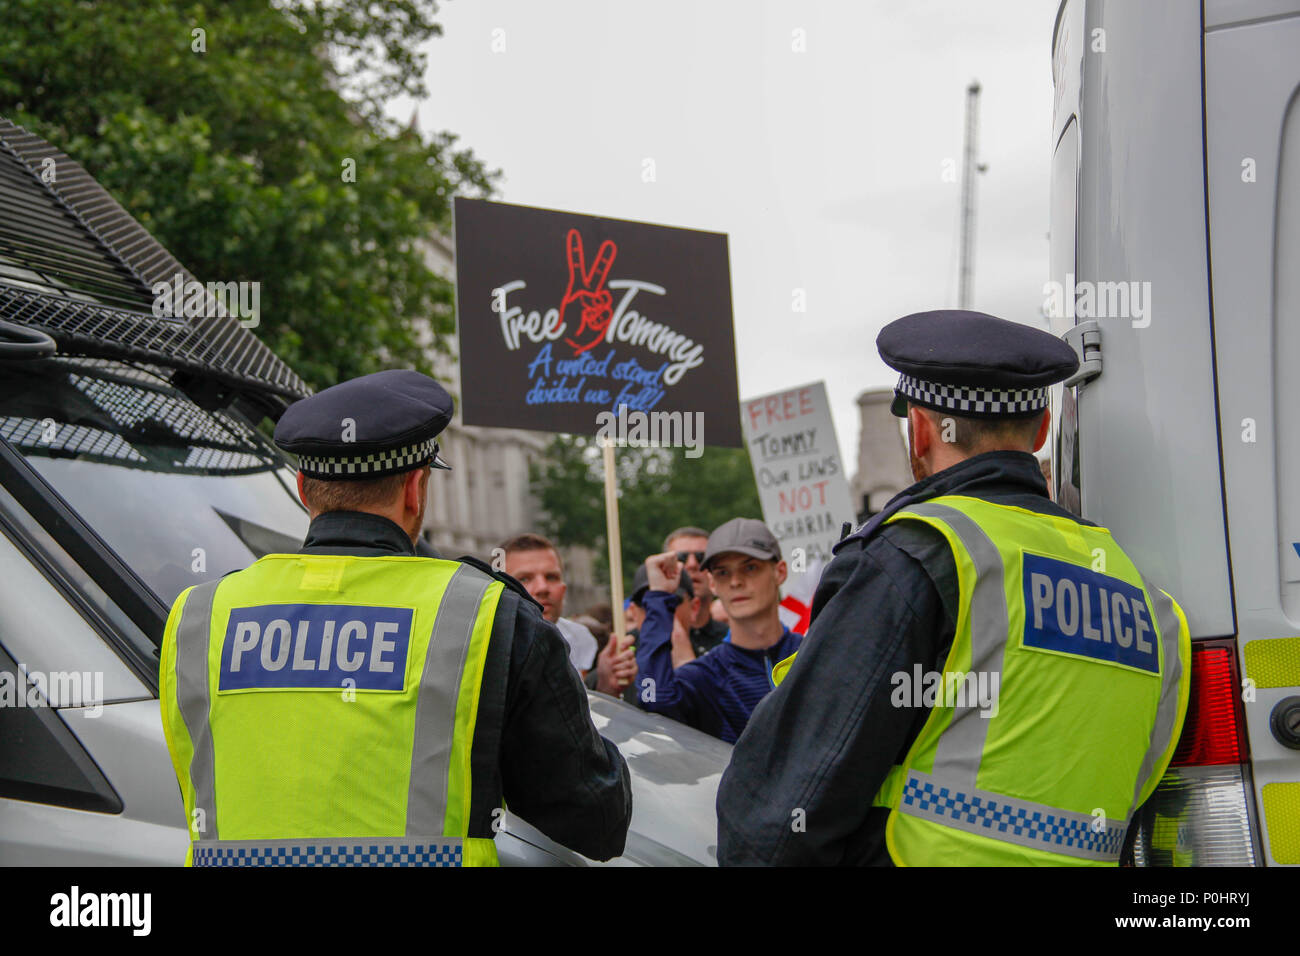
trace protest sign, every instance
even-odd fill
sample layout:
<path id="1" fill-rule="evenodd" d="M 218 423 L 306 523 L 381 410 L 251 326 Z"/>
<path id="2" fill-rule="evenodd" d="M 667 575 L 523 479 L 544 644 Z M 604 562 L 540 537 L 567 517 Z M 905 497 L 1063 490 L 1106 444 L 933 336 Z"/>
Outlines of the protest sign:
<path id="1" fill-rule="evenodd" d="M 777 539 L 793 575 L 831 559 L 831 548 L 839 539 L 843 522 L 854 520 L 855 515 L 835 433 L 824 383 L 819 382 L 743 401 L 742 420 L 765 520 Z"/>
<path id="2" fill-rule="evenodd" d="M 454 204 L 462 419 L 468 424 L 595 435 L 619 411 L 689 417 L 703 429 L 702 445 L 741 446 L 727 238 L 720 234 L 457 197 Z M 690 444 L 666 439 L 661 444 Z"/>

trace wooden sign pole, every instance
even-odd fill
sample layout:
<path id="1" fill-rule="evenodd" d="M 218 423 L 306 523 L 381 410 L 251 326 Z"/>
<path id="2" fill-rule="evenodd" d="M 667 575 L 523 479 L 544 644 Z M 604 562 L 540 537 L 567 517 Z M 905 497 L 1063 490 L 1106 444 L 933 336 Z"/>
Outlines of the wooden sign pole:
<path id="1" fill-rule="evenodd" d="M 609 558 L 611 602 L 613 621 L 612 633 L 617 636 L 620 650 L 626 642 L 623 603 L 624 599 L 621 557 L 621 539 L 618 510 L 615 446 L 612 439 L 606 438 L 601 441 L 603 448 L 606 520 Z"/>

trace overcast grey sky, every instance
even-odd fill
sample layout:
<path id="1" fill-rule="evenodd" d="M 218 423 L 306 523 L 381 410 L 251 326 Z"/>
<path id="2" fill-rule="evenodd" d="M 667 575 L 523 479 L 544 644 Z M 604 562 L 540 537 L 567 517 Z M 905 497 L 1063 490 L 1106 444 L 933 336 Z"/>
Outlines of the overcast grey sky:
<path id="1" fill-rule="evenodd" d="M 488 165 L 503 170 L 500 200 L 728 233 L 740 398 L 824 379 L 831 400 L 841 452 L 857 460 L 856 394 L 867 387 L 891 387 L 897 376 L 880 361 L 873 342 L 882 325 L 909 312 L 955 306 L 960 184 L 943 179 L 945 159 L 961 165 L 965 88 L 973 77 L 981 82 L 980 155 L 989 168 L 979 181 L 973 306 L 1006 318 L 1037 324 L 1047 272 L 1048 185 L 1052 98 L 1050 47 L 1057 0 L 804 0 L 797 2 L 746 0 L 451 0 L 439 9 L 445 35 L 429 43 L 428 100 L 392 102 L 391 113 L 405 121 L 416 107 L 422 131 L 450 130 Z M 792 312 L 794 289 L 805 289 L 807 312 Z M 655 182 L 642 181 L 645 159 L 654 160 Z"/>

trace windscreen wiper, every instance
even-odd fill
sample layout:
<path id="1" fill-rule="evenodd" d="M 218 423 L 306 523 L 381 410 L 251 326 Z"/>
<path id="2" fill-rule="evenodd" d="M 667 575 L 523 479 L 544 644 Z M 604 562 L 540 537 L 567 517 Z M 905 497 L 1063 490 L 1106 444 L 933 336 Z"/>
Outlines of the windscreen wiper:
<path id="1" fill-rule="evenodd" d="M 0 358 L 9 359 L 40 359 L 52 357 L 57 349 L 57 344 L 53 338 L 41 330 L 17 324 L 0 319 Z"/>

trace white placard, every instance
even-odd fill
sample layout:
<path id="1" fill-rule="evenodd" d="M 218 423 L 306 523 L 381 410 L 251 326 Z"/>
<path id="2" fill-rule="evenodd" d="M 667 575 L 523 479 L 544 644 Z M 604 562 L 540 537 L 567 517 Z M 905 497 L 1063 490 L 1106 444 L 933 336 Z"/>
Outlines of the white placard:
<path id="1" fill-rule="evenodd" d="M 856 520 L 848 484 L 836 437 L 824 382 L 818 382 L 741 402 L 742 420 L 765 520 L 780 543 L 783 556 L 791 566 L 791 577 L 795 579 L 801 570 L 831 561 L 831 546 L 839 540 L 843 523 Z"/>

